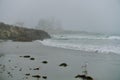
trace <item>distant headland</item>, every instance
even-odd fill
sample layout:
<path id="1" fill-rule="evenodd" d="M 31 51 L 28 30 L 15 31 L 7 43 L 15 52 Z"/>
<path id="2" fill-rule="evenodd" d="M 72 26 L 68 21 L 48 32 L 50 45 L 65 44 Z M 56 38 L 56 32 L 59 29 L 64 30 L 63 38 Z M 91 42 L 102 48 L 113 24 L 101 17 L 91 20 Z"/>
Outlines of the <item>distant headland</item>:
<path id="1" fill-rule="evenodd" d="M 42 30 L 31 29 L 18 26 L 15 26 L 3 23 L 4 22 L 0 22 L 0 39 L 4 40 L 8 40 L 19 41 L 24 42 L 36 40 L 42 40 L 47 39 L 52 37 L 46 32 Z"/>

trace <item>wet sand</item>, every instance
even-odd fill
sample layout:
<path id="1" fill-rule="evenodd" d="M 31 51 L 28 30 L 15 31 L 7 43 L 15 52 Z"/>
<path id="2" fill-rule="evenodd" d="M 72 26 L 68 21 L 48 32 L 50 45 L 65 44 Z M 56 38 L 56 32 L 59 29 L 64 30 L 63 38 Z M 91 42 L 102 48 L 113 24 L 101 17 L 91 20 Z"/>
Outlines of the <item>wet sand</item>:
<path id="1" fill-rule="evenodd" d="M 0 43 L 0 54 L 5 54 L 0 57 L 0 65 L 1 63 L 0 70 L 0 80 L 47 80 L 80 80 L 75 78 L 75 76 L 79 74 L 82 74 L 82 66 L 86 63 L 88 64 L 87 68 L 88 72 L 88 75 L 92 76 L 94 79 L 95 80 L 120 80 L 120 55 L 116 54 L 106 54 L 102 53 L 88 52 L 73 50 L 58 48 L 52 47 L 48 47 L 43 45 L 36 41 L 34 42 L 15 42 L 7 41 L 9 42 L 4 42 Z M 66 62 L 67 66 L 61 66 L 59 65 Z"/>

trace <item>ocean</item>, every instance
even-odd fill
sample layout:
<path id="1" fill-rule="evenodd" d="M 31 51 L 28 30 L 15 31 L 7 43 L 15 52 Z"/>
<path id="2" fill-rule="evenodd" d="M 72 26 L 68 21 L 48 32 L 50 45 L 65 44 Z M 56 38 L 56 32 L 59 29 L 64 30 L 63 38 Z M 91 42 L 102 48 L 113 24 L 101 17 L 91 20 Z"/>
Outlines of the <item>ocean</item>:
<path id="1" fill-rule="evenodd" d="M 107 54 L 111 53 L 120 54 L 120 36 L 116 35 L 111 35 L 99 34 L 95 33 L 97 34 L 80 33 L 76 33 L 74 34 L 55 34 L 57 35 L 53 34 L 51 39 L 49 39 L 42 41 L 38 41 L 40 42 L 44 45 L 49 46 L 62 48 L 76 50 L 86 51 L 90 52 L 103 53 L 107 53 Z"/>

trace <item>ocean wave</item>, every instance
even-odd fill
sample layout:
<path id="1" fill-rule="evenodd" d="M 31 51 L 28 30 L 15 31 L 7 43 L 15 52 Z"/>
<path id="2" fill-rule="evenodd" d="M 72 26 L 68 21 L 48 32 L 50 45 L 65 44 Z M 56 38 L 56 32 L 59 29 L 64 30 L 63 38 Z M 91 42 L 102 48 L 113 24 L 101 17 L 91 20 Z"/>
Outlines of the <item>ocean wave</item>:
<path id="1" fill-rule="evenodd" d="M 59 40 L 63 40 L 76 39 L 74 40 L 81 39 L 91 39 L 104 40 L 120 40 L 120 36 L 104 36 L 106 35 L 102 36 L 97 36 L 93 35 L 95 36 L 91 35 L 93 36 L 89 35 L 66 35 L 62 36 L 64 35 L 58 35 L 60 36 L 56 35 L 51 36 L 55 39 Z"/>
<path id="2" fill-rule="evenodd" d="M 56 42 L 50 39 L 46 39 L 48 40 L 40 41 L 38 41 L 44 45 L 49 46 L 62 48 L 75 50 L 79 50 L 91 52 L 105 53 L 115 53 L 120 54 L 120 46 L 116 46 L 106 45 L 96 45 L 88 44 L 90 45 L 84 44 L 85 45 L 81 44 L 68 43 L 64 43 Z"/>
<path id="3" fill-rule="evenodd" d="M 120 40 L 120 36 L 109 36 L 108 39 L 115 39 Z"/>

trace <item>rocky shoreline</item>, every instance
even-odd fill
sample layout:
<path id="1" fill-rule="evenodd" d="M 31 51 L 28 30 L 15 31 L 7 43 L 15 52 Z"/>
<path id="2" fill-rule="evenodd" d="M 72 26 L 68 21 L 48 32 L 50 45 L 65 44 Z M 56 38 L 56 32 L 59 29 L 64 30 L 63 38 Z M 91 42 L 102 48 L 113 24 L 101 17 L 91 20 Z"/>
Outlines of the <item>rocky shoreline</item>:
<path id="1" fill-rule="evenodd" d="M 0 39 L 4 40 L 8 40 L 19 41 L 24 42 L 36 40 L 42 40 L 47 39 L 52 37 L 46 32 L 42 30 L 30 29 L 22 27 L 10 25 L 4 23 L 0 23 Z"/>

